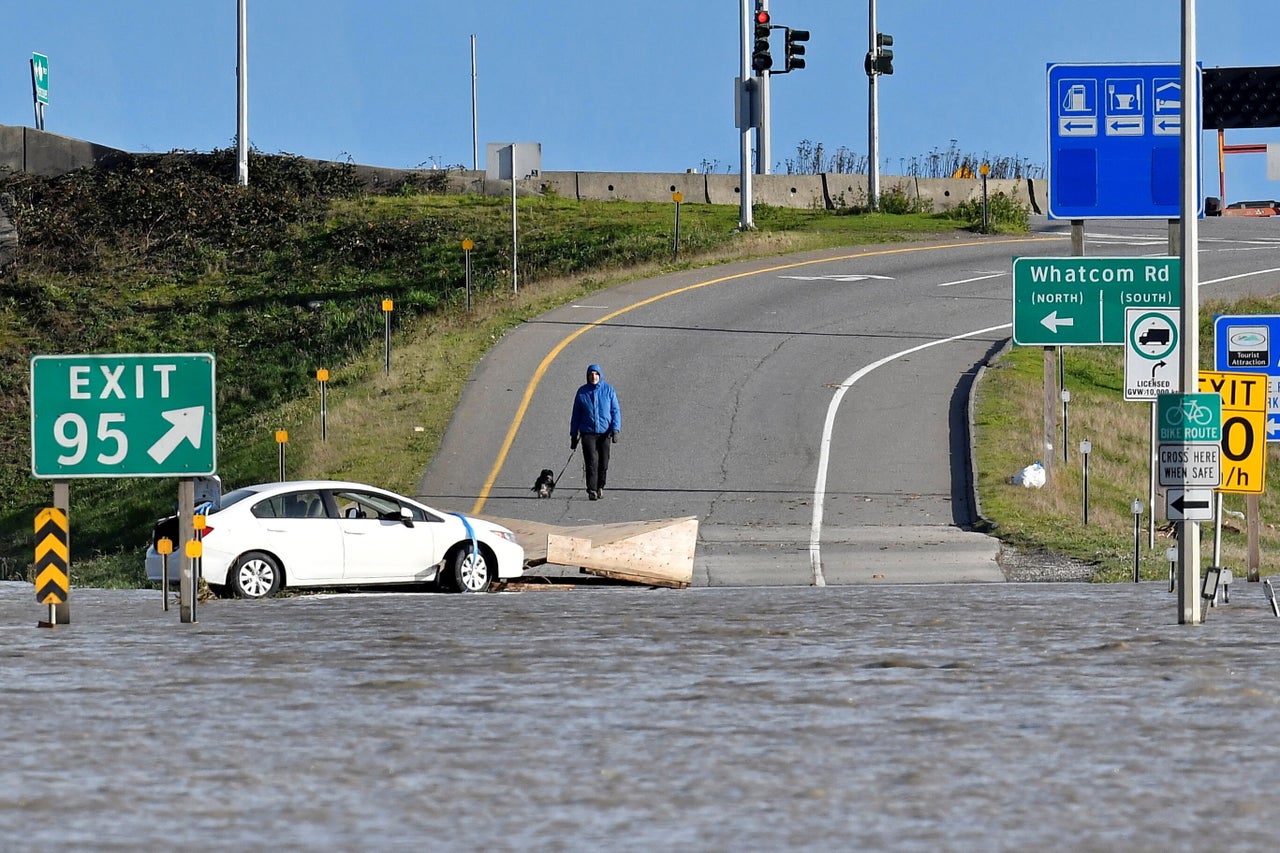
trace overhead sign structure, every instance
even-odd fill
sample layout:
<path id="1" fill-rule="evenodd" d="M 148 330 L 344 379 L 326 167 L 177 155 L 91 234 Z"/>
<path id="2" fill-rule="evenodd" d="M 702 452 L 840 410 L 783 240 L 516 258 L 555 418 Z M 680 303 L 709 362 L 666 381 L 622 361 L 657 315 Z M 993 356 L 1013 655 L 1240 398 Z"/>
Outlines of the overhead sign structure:
<path id="1" fill-rule="evenodd" d="M 1221 397 L 1215 393 L 1188 393 L 1184 394 L 1162 394 L 1157 397 L 1157 429 L 1159 464 L 1159 482 L 1160 486 L 1189 487 L 1217 487 L 1221 481 Z"/>
<path id="2" fill-rule="evenodd" d="M 1178 332 L 1181 313 L 1180 309 L 1129 307 L 1125 309 L 1126 321 L 1126 351 L 1124 381 L 1124 399 L 1128 401 L 1152 401 L 1160 394 L 1180 392 L 1181 341 Z"/>
<path id="3" fill-rule="evenodd" d="M 1265 429 L 1266 442 L 1280 441 L 1280 315 L 1217 315 L 1214 324 L 1215 367 L 1218 371 L 1260 373 L 1269 376 L 1267 414 Z"/>
<path id="4" fill-rule="evenodd" d="M 1269 378 L 1260 374 L 1200 371 L 1198 375 L 1199 392 L 1217 393 L 1221 398 L 1222 423 L 1221 427 L 1222 475 L 1219 491 L 1230 493 L 1261 494 L 1265 491 L 1267 443 L 1263 438 L 1267 416 Z"/>
<path id="5" fill-rule="evenodd" d="M 215 364 L 213 354 L 38 355 L 31 358 L 31 426 L 32 470 L 34 477 L 57 479 L 121 477 L 194 477 L 212 475 L 216 469 Z"/>
<path id="6" fill-rule="evenodd" d="M 1180 134 L 1185 116 L 1180 64 L 1088 64 L 1048 64 L 1049 218 L 1071 219 L 1110 217 L 1180 219 L 1181 155 Z M 1198 115 L 1189 118 L 1197 130 L 1201 126 Z"/>
<path id="7" fill-rule="evenodd" d="M 1176 309 L 1181 307 L 1180 259 L 1175 257 L 1132 258 L 1128 257 L 1017 257 L 1013 263 L 1013 339 L 1015 344 L 1043 346 L 1078 345 L 1125 345 L 1127 332 L 1125 309 L 1131 307 Z"/>

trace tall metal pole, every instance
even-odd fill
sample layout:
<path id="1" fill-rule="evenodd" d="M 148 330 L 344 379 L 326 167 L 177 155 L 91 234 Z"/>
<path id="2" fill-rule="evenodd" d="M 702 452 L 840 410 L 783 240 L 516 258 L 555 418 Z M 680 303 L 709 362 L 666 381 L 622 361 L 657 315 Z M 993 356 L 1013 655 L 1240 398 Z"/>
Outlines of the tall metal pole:
<path id="1" fill-rule="evenodd" d="M 759 102 L 761 107 L 760 122 L 757 131 L 757 151 L 756 174 L 765 175 L 770 174 L 771 152 L 771 116 L 770 91 L 771 71 L 765 70 L 760 73 L 757 83 L 760 87 L 760 98 Z M 768 0 L 757 0 L 757 10 L 768 12 Z"/>
<path id="2" fill-rule="evenodd" d="M 477 82 L 476 41 L 476 37 L 473 33 L 470 37 L 471 47 L 471 79 L 472 113 L 473 161 L 473 171 L 478 171 L 478 115 Z"/>
<path id="3" fill-rule="evenodd" d="M 1183 394 L 1198 388 L 1199 350 L 1198 262 L 1198 185 L 1196 180 L 1199 151 L 1201 95 L 1196 65 L 1196 0 L 1182 0 L 1182 36 L 1181 81 L 1184 107 L 1181 128 L 1181 251 L 1182 292 L 1181 334 L 1183 341 L 1180 378 Z M 1178 557 L 1179 579 L 1179 624 L 1199 624 L 1201 620 L 1201 603 L 1199 593 L 1200 557 L 1200 534 L 1198 521 L 1183 520 L 1180 526 Z"/>
<path id="4" fill-rule="evenodd" d="M 749 230 L 755 228 L 752 213 L 751 145 L 752 121 L 744 121 L 740 133 L 740 217 L 739 230 Z M 751 0 L 740 0 L 741 18 L 741 28 L 740 77 L 744 91 L 751 84 L 750 69 L 750 60 L 752 27 Z M 749 102 L 749 96 L 742 99 Z M 739 95 L 747 95 L 746 90 Z"/>
<path id="5" fill-rule="evenodd" d="M 868 204 L 872 210 L 878 210 L 879 185 L 878 146 L 878 100 L 877 71 L 873 65 L 868 75 L 869 81 L 869 171 Z M 868 52 L 872 54 L 876 51 L 876 0 L 868 0 L 869 14 L 869 43 Z"/>
<path id="6" fill-rule="evenodd" d="M 237 181 L 240 186 L 248 186 L 248 121 L 247 116 L 248 104 L 247 67 L 247 0 L 238 0 L 238 40 L 237 63 Z"/>

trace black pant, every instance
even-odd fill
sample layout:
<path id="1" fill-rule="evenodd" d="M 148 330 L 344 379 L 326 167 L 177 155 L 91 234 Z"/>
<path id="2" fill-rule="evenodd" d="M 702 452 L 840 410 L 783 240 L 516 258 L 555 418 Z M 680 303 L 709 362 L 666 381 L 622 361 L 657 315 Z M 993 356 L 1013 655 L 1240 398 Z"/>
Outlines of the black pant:
<path id="1" fill-rule="evenodd" d="M 610 438 L 608 433 L 581 433 L 580 437 L 583 449 L 584 475 L 587 490 L 593 492 L 603 489 L 606 484 L 610 453 Z"/>

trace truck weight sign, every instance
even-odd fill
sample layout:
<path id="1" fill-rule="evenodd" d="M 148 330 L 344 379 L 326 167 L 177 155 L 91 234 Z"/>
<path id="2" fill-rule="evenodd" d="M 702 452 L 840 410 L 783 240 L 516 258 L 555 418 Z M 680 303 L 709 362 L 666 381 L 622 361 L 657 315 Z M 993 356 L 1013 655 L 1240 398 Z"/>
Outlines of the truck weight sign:
<path id="1" fill-rule="evenodd" d="M 38 355 L 31 358 L 31 420 L 32 470 L 34 477 L 57 479 L 122 477 L 192 477 L 212 475 L 216 469 L 215 360 L 211 354 L 160 354 L 96 355 Z"/>

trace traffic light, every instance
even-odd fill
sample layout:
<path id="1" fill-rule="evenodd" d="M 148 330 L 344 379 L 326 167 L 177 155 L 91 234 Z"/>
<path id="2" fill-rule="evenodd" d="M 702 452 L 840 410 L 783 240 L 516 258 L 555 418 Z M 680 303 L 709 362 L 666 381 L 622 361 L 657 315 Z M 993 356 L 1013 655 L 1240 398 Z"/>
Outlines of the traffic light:
<path id="1" fill-rule="evenodd" d="M 754 43 L 752 57 L 752 67 L 758 74 L 770 70 L 774 64 L 770 51 L 769 39 L 772 28 L 769 11 L 759 9 L 755 12 L 754 21 Z"/>
<path id="2" fill-rule="evenodd" d="M 787 28 L 785 32 L 785 47 L 784 68 L 787 72 L 798 69 L 803 69 L 806 65 L 804 57 L 806 49 L 804 44 L 810 37 L 810 31 Z"/>
<path id="3" fill-rule="evenodd" d="M 889 75 L 893 74 L 893 51 L 889 48 L 894 42 L 892 35 L 881 33 L 876 33 L 876 54 L 875 69 L 877 73 Z"/>

